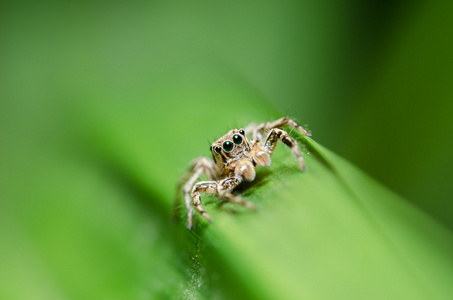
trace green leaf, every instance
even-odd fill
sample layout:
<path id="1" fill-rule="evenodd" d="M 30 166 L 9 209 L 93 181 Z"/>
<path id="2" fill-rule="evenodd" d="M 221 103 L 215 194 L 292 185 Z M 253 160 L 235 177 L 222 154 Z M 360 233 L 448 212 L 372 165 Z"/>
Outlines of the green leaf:
<path id="1" fill-rule="evenodd" d="M 204 9 L 195 8 L 192 3 L 93 6 L 80 3 L 58 5 L 42 3 L 25 5 L 9 4 L 2 13 L 2 43 L 0 145 L 0 299 L 166 299 L 170 298 L 245 299 L 319 298 L 336 299 L 414 299 L 449 298 L 453 293 L 451 285 L 453 240 L 451 232 L 400 197 L 389 191 L 350 164 L 313 141 L 293 134 L 305 147 L 308 172 L 300 172 L 290 151 L 280 144 L 270 167 L 260 169 L 254 182 L 242 185 L 237 192 L 260 207 L 257 213 L 229 204 L 218 206 L 218 197 L 203 197 L 203 203 L 215 221 L 210 225 L 198 216 L 193 231 L 185 229 L 186 216 L 182 206 L 178 222 L 171 221 L 176 183 L 192 159 L 200 155 L 209 156 L 208 145 L 232 128 L 275 119 L 285 114 L 267 100 L 293 99 L 301 109 L 289 111 L 304 124 L 303 113 L 316 120 L 334 134 L 331 114 L 344 115 L 317 102 L 328 87 L 332 86 L 328 75 L 344 58 L 336 45 L 350 25 L 347 14 L 338 15 L 336 7 L 273 4 L 258 12 L 254 4 L 219 4 L 207 1 Z M 344 82 L 338 81 L 335 91 L 341 91 Z M 364 151 L 360 140 L 355 151 Z M 317 128 L 311 121 L 315 141 Z"/>
<path id="2" fill-rule="evenodd" d="M 451 233 L 407 202 L 378 184 L 351 165 L 309 139 L 295 136 L 301 143 L 306 145 L 308 172 L 301 173 L 291 152 L 280 145 L 273 157 L 273 165 L 258 171 L 257 180 L 238 189 L 245 198 L 257 204 L 261 208 L 257 213 L 229 204 L 218 207 L 219 199 L 215 197 L 203 197 L 206 209 L 215 221 L 209 225 L 200 217 L 194 231 L 184 231 L 186 219 L 183 207 L 181 220 L 176 226 L 167 228 L 167 234 L 176 236 L 173 246 L 180 249 L 190 276 L 187 280 L 190 294 L 210 298 L 214 296 L 253 297 L 266 299 L 285 298 L 328 298 L 344 299 L 357 298 L 396 299 L 407 298 L 420 299 L 446 297 L 453 292 L 448 280 L 453 270 L 453 261 L 450 254 L 453 249 L 453 241 Z M 150 202 L 159 202 L 160 214 L 168 217 L 172 206 L 172 197 L 176 183 L 190 159 L 202 154 L 209 155 L 209 143 L 199 143 L 203 136 L 212 136 L 215 140 L 227 130 L 220 130 L 232 115 L 242 120 L 241 114 L 255 116 L 252 120 L 264 121 L 264 106 L 231 86 L 223 90 L 216 85 L 217 79 L 210 78 L 203 81 L 205 92 L 191 97 L 186 89 L 177 92 L 186 95 L 187 103 L 177 102 L 175 94 L 164 89 L 159 94 L 161 100 L 173 109 L 175 115 L 166 115 L 165 128 L 149 131 L 140 125 L 142 121 L 138 115 L 129 117 L 126 104 L 103 114 L 103 120 L 97 119 L 99 132 L 88 134 L 106 161 L 147 194 L 157 196 Z M 183 114 L 195 106 L 198 113 L 205 112 L 203 122 L 191 123 L 192 114 Z M 153 111 L 156 104 L 142 103 L 139 111 L 159 119 Z M 215 85 L 220 96 L 211 102 L 203 96 L 212 94 L 209 85 Z M 171 132 L 178 132 L 176 139 L 164 138 Z M 222 114 L 208 114 L 212 108 Z M 237 127 L 243 127 L 247 123 L 237 121 Z M 209 109 L 202 105 L 209 102 Z M 194 81 L 190 86 L 198 86 Z"/>

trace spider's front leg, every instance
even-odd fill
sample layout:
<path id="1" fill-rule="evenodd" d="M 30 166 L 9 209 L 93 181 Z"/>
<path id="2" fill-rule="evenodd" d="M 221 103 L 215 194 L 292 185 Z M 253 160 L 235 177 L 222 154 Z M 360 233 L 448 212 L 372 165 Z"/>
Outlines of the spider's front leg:
<path id="1" fill-rule="evenodd" d="M 201 205 L 201 198 L 200 200 L 201 193 L 207 193 L 212 194 L 217 193 L 217 182 L 215 181 L 203 181 L 198 183 L 193 187 L 191 195 L 193 200 L 193 204 L 195 208 L 208 222 L 212 222 L 212 218 L 207 214 Z M 192 222 L 191 217 L 188 221 L 188 224 L 189 230 L 192 226 Z"/>
<path id="2" fill-rule="evenodd" d="M 270 122 L 262 123 L 258 125 L 251 123 L 247 128 L 251 130 L 253 140 L 262 140 L 263 136 L 263 134 L 267 133 L 270 130 L 274 128 L 278 128 L 286 126 L 290 126 L 296 129 L 304 135 L 307 136 L 311 136 L 310 132 L 309 132 L 292 119 L 291 119 L 287 117 L 284 117 L 277 120 Z"/>
<path id="3" fill-rule="evenodd" d="M 212 222 L 212 218 L 206 212 L 202 206 L 200 197 L 202 193 L 213 194 L 217 194 L 221 197 L 233 203 L 239 204 L 251 209 L 256 210 L 256 206 L 252 203 L 244 200 L 240 197 L 232 194 L 231 191 L 241 182 L 240 178 L 234 177 L 219 181 L 221 182 L 211 181 L 203 181 L 198 183 L 194 185 L 191 195 L 193 200 L 193 204 L 195 208 L 208 222 Z M 191 215 L 188 221 L 188 228 L 190 229 L 192 225 Z"/>
<path id="4" fill-rule="evenodd" d="M 211 160 L 205 157 L 201 157 L 194 160 L 188 172 L 182 177 L 177 186 L 175 198 L 175 212 L 177 211 L 176 208 L 179 207 L 179 202 L 181 189 L 182 189 L 187 210 L 188 216 L 188 227 L 191 228 L 192 226 L 192 214 L 193 216 L 191 201 L 190 192 L 193 188 L 196 182 L 203 173 L 210 179 L 215 179 L 216 175 L 216 168 L 215 163 Z"/>
<path id="5" fill-rule="evenodd" d="M 217 188 L 217 192 L 220 197 L 225 199 L 229 201 L 230 202 L 242 205 L 250 209 L 255 210 L 256 210 L 256 206 L 252 203 L 243 199 L 239 196 L 237 196 L 231 193 L 231 192 L 241 181 L 240 177 L 231 177 L 223 180 L 218 183 Z"/>
<path id="6" fill-rule="evenodd" d="M 286 145 L 290 147 L 295 154 L 298 161 L 301 169 L 303 171 L 307 170 L 299 147 L 296 141 L 292 138 L 291 138 L 287 132 L 281 129 L 277 128 L 273 128 L 269 133 L 266 139 L 264 146 L 267 152 L 271 156 L 275 148 L 278 140 L 282 141 Z"/>

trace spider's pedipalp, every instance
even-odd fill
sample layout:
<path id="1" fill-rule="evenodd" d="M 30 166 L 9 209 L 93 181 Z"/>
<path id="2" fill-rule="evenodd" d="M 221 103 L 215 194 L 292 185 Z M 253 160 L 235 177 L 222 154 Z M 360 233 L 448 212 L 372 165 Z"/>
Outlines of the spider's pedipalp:
<path id="1" fill-rule="evenodd" d="M 271 160 L 270 156 L 267 152 L 263 151 L 259 151 L 261 152 L 256 153 L 253 159 L 255 162 L 257 166 L 262 166 L 266 167 L 270 165 L 271 164 Z"/>
<path id="2" fill-rule="evenodd" d="M 235 173 L 243 178 L 248 181 L 253 181 L 255 178 L 256 174 L 255 169 L 253 163 L 249 160 L 248 159 L 246 160 L 240 161 L 237 165 L 235 169 Z"/>

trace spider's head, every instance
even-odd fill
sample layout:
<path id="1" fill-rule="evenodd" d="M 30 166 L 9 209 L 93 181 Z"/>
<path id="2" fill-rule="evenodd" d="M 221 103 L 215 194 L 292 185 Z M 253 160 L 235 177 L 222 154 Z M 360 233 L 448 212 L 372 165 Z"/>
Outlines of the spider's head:
<path id="1" fill-rule="evenodd" d="M 235 129 L 230 131 L 225 135 L 211 145 L 211 151 L 213 155 L 213 160 L 217 163 L 221 162 L 226 165 L 229 161 L 243 158 L 244 156 L 248 156 L 248 152 L 250 151 L 250 146 L 245 135 L 245 131 L 242 129 Z"/>

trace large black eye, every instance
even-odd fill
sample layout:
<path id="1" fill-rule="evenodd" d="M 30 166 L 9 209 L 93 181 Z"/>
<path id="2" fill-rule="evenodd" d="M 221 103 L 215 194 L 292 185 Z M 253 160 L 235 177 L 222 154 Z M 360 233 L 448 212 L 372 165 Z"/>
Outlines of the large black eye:
<path id="1" fill-rule="evenodd" d="M 245 136 L 245 132 L 242 128 L 239 132 L 241 135 Z"/>
<path id="2" fill-rule="evenodd" d="M 242 137 L 239 135 L 234 135 L 233 138 L 233 142 L 238 145 L 240 145 L 242 142 Z"/>
<path id="3" fill-rule="evenodd" d="M 234 146 L 232 142 L 230 141 L 226 141 L 223 143 L 223 147 L 224 151 L 229 152 L 233 149 Z"/>
<path id="4" fill-rule="evenodd" d="M 220 146 L 216 146 L 218 147 L 215 147 L 215 151 L 216 153 L 220 153 L 222 149 Z"/>

